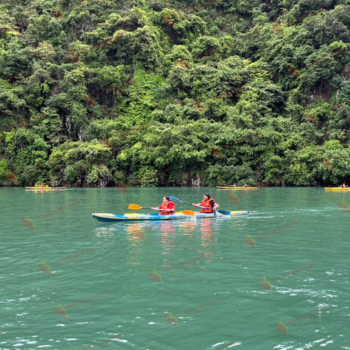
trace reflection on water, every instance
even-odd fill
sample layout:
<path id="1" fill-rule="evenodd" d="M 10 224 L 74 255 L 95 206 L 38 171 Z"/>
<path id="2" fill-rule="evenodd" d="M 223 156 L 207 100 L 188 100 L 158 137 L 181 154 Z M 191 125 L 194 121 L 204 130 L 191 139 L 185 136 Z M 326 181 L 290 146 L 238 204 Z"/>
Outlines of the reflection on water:
<path id="1" fill-rule="evenodd" d="M 191 221 L 187 222 L 183 222 L 181 226 L 182 231 L 184 235 L 187 235 L 192 237 L 192 234 L 189 234 L 189 232 L 193 231 L 195 227 L 195 223 L 194 221 Z"/>
<path id="2" fill-rule="evenodd" d="M 103 254 L 109 251 L 115 244 L 115 239 L 113 230 L 109 227 L 108 226 L 106 227 L 97 227 L 93 232 L 93 236 L 92 243 L 96 250 L 96 254 Z"/>
<path id="3" fill-rule="evenodd" d="M 171 222 L 162 222 L 161 225 L 160 229 L 161 241 L 161 245 L 163 249 L 162 254 L 172 254 L 171 250 L 172 252 L 176 246 L 176 242 L 175 238 L 176 234 L 176 230 L 174 224 Z"/>
<path id="4" fill-rule="evenodd" d="M 134 223 L 136 224 L 131 224 L 127 226 L 126 227 L 126 231 L 128 234 L 128 239 L 131 243 L 135 244 L 136 243 L 140 240 L 145 241 L 146 239 L 146 234 L 145 232 L 139 223 Z"/>

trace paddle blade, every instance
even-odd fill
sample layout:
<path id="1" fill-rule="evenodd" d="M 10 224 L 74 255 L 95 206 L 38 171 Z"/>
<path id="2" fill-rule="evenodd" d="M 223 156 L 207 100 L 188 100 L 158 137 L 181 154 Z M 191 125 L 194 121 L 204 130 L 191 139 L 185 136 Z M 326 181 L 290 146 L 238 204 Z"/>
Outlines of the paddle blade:
<path id="1" fill-rule="evenodd" d="M 169 195 L 169 199 L 173 202 L 176 202 L 181 203 L 182 201 L 176 197 L 170 196 Z"/>
<path id="2" fill-rule="evenodd" d="M 189 210 L 186 210 L 182 211 L 183 214 L 192 216 L 196 215 L 194 213 L 194 211 Z"/>
<path id="3" fill-rule="evenodd" d="M 142 207 L 136 204 L 130 204 L 128 207 L 128 209 L 137 210 L 142 209 Z"/>
<path id="4" fill-rule="evenodd" d="M 225 215 L 231 215 L 230 211 L 222 210 L 217 210 L 220 214 Z"/>

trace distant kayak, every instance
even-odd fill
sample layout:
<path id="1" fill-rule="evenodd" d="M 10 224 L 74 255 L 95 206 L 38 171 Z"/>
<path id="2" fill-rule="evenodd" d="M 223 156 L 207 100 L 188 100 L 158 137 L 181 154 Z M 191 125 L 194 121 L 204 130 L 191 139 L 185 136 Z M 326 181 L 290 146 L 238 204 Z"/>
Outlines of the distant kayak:
<path id="1" fill-rule="evenodd" d="M 193 216 L 187 215 L 180 213 L 176 213 L 173 215 L 144 214 L 134 213 L 118 214 L 102 213 L 92 213 L 92 217 L 101 222 L 109 222 L 124 221 L 147 220 L 173 220 L 186 219 L 193 218 Z M 214 213 L 202 213 L 196 212 L 195 217 L 199 219 L 202 218 L 230 217 L 244 215 L 248 215 L 249 211 L 230 211 L 231 215 L 225 215 L 219 214 L 215 215 Z"/>
<path id="2" fill-rule="evenodd" d="M 260 187 L 242 187 L 220 186 L 215 186 L 219 189 L 232 190 L 256 190 Z"/>
<path id="3" fill-rule="evenodd" d="M 339 187 L 331 188 L 327 188 L 326 186 L 325 190 L 328 191 L 350 191 L 350 188 L 337 188 Z"/>
<path id="4" fill-rule="evenodd" d="M 25 190 L 35 190 L 39 191 L 43 190 L 47 191 L 58 190 L 64 190 L 67 188 L 63 187 L 25 187 Z"/>

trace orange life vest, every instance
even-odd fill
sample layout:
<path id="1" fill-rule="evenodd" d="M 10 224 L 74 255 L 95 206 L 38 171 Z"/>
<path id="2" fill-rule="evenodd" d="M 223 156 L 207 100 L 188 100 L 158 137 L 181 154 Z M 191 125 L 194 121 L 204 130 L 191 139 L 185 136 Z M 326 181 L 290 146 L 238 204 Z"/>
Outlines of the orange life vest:
<path id="1" fill-rule="evenodd" d="M 168 209 L 169 204 L 173 204 L 174 206 L 173 208 L 170 208 L 175 210 L 175 205 L 173 202 L 170 201 L 166 204 L 162 204 L 160 207 L 159 205 L 159 209 Z M 162 210 L 161 212 L 160 210 L 160 215 L 170 215 L 175 213 L 174 211 L 170 211 Z"/>
<path id="2" fill-rule="evenodd" d="M 202 208 L 201 213 L 213 213 L 213 208 L 210 203 L 212 201 L 214 201 L 215 204 L 215 200 L 212 198 L 211 198 L 206 201 L 207 200 L 203 200 L 200 205 L 200 206 L 204 206 L 206 208 Z"/>

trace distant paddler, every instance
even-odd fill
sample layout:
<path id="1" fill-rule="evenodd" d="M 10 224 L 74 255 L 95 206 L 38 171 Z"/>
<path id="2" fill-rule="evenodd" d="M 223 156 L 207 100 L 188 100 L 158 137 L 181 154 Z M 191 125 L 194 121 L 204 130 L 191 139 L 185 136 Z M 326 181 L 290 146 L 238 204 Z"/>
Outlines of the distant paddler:
<path id="1" fill-rule="evenodd" d="M 163 215 L 170 215 L 175 213 L 175 204 L 171 201 L 170 200 L 169 196 L 165 196 L 163 199 L 163 204 L 158 207 L 152 207 L 151 209 L 155 210 L 159 210 L 161 212 L 158 214 Z"/>
<path id="2" fill-rule="evenodd" d="M 348 188 L 348 187 L 344 182 L 343 185 L 339 186 L 339 188 Z"/>
<path id="3" fill-rule="evenodd" d="M 214 213 L 219 206 L 219 204 L 217 204 L 213 198 L 212 199 L 208 193 L 207 193 L 205 194 L 204 194 L 202 202 L 198 204 L 193 203 L 191 204 L 195 207 L 202 207 L 202 210 L 199 212 L 202 213 Z"/>
<path id="4" fill-rule="evenodd" d="M 35 184 L 35 187 L 42 188 L 48 187 L 48 185 L 45 186 L 44 184 L 39 184 L 41 185 Z"/>

